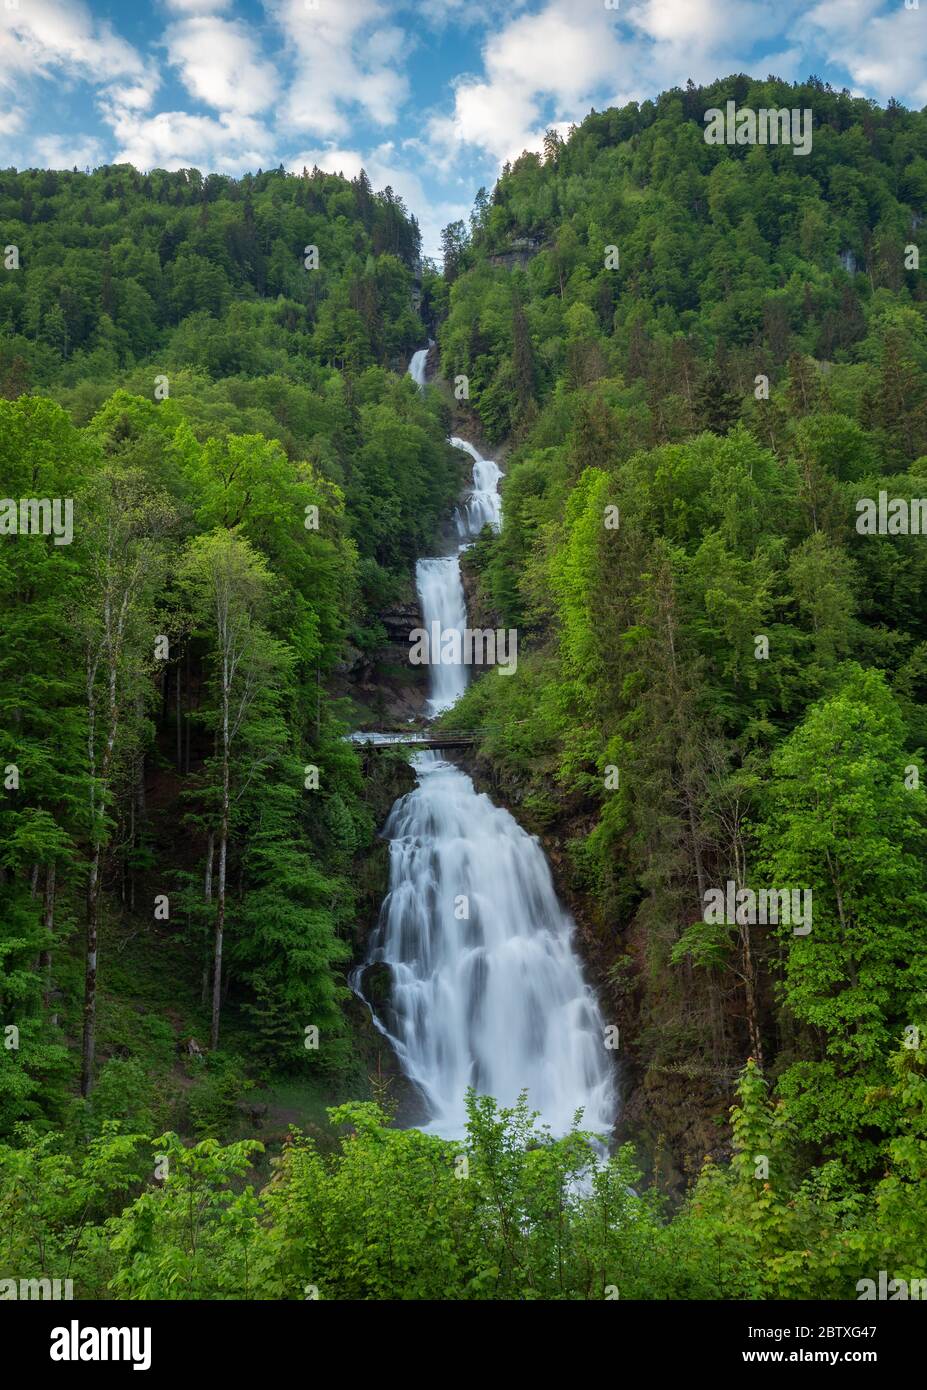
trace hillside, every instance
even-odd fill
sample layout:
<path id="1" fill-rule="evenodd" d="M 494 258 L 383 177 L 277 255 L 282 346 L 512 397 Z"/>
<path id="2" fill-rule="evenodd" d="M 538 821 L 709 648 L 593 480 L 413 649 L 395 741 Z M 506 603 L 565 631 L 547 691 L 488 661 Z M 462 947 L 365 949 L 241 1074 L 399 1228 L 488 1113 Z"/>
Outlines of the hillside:
<path id="1" fill-rule="evenodd" d="M 857 1175 L 877 1172 L 898 1116 L 867 1101 L 887 1087 L 892 1043 L 921 1016 L 926 961 L 914 923 L 923 920 L 924 556 L 922 536 L 859 534 L 857 501 L 923 494 L 927 463 L 927 342 L 924 274 L 912 268 L 925 194 L 925 116 L 823 90 L 735 78 L 589 117 L 564 143 L 551 134 L 544 158 L 523 155 L 475 210 L 471 237 L 458 236 L 440 352 L 447 377 L 468 376 L 472 403 L 490 432 L 514 431 L 518 440 L 503 488 L 504 532 L 481 542 L 473 558 L 482 604 L 522 635 L 524 656 L 513 681 L 476 683 L 453 719 L 492 727 L 482 746 L 483 770 L 562 854 L 564 888 L 577 897 L 623 1033 L 635 1086 L 628 1119 L 692 1173 L 721 1140 L 729 1085 L 747 1056 L 754 1056 L 787 1104 L 801 1151 Z M 726 104 L 814 110 L 813 150 L 706 145 L 702 113 Z M 724 885 L 813 889 L 814 927 L 809 936 L 770 924 L 703 921 L 705 892 Z M 530 247 L 514 265 L 504 257 L 510 246 Z"/>
<path id="2" fill-rule="evenodd" d="M 590 117 L 514 162 L 445 237 L 444 271 L 420 262 L 418 225 L 395 194 L 318 171 L 225 177 L 196 172 L 0 173 L 0 224 L 16 255 L 0 281 L 0 492 L 73 502 L 73 536 L 17 534 L 30 510 L 6 507 L 0 564 L 0 847 L 0 1270 L 74 1279 L 82 1298 L 324 1300 L 855 1299 L 863 1276 L 927 1277 L 927 982 L 924 757 L 927 736 L 926 563 L 913 500 L 927 491 L 927 302 L 916 246 L 927 203 L 927 115 L 805 85 L 736 77 Z M 414 779 L 400 750 L 361 754 L 347 732 L 417 707 L 401 657 L 420 557 L 465 568 L 459 618 L 517 631 L 517 672 L 476 678 L 444 718 L 479 738 L 473 771 L 496 805 L 451 779 L 518 906 L 522 960 L 571 960 L 565 939 L 532 937 L 532 914 L 559 912 L 537 833 L 570 909 L 624 1087 L 616 1143 L 547 1128 L 530 1103 L 468 1092 L 457 1138 L 407 1126 L 403 1069 L 348 988 L 389 885 L 383 822 Z M 464 921 L 443 919 L 432 831 L 482 889 L 464 826 L 426 797 L 396 859 L 419 858 L 419 898 L 397 904 L 397 934 L 426 952 Z M 446 527 L 469 474 L 447 435 L 471 420 L 503 461 L 502 527 L 447 555 Z M 505 1059 L 560 1042 L 577 1076 L 599 1017 L 577 985 L 563 1015 L 543 1010 L 537 980 L 513 970 L 522 1032 Z M 704 112 L 727 104 L 813 111 L 812 149 L 706 144 Z M 469 993 L 439 1003 L 462 1030 L 482 1017 L 488 954 L 457 936 Z M 438 339 L 439 390 L 404 374 L 431 332 Z M 531 895 L 505 855 L 522 842 L 547 896 Z M 378 1006 L 396 982 L 380 964 Z"/>

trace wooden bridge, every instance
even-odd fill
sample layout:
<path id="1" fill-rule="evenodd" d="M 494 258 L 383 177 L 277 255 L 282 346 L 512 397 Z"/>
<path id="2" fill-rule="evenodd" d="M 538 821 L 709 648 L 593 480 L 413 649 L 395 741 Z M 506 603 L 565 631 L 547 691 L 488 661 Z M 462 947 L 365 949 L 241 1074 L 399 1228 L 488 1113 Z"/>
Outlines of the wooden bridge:
<path id="1" fill-rule="evenodd" d="M 371 735 L 367 739 L 363 733 L 354 734 L 353 741 L 366 749 L 375 751 L 384 748 L 398 746 L 415 749 L 436 750 L 467 747 L 477 744 L 478 734 L 473 731 L 430 730 L 388 735 Z"/>

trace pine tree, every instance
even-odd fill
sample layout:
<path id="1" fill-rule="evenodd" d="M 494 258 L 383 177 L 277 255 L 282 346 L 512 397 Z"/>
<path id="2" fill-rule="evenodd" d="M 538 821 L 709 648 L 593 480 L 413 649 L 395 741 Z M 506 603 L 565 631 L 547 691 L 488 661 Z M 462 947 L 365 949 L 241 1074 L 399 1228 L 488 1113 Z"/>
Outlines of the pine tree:
<path id="1" fill-rule="evenodd" d="M 711 368 L 703 376 L 696 389 L 694 406 L 696 417 L 700 427 L 718 435 L 726 435 L 740 416 L 741 404 L 740 399 L 729 390 L 725 376 L 716 368 Z"/>

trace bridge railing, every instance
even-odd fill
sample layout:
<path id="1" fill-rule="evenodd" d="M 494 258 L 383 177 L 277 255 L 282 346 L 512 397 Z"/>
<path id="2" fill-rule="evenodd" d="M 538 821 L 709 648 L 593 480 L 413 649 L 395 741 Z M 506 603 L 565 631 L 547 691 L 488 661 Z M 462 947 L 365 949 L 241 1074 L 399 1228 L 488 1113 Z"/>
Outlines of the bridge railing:
<path id="1" fill-rule="evenodd" d="M 483 725 L 477 730 L 458 730 L 439 728 L 390 732 L 372 731 L 367 733 L 357 732 L 350 736 L 350 741 L 366 748 L 375 748 L 399 746 L 438 747 L 454 745 L 467 745 L 475 743 L 485 734 L 504 732 L 503 725 Z M 529 721 L 519 720 L 504 728 L 519 727 Z"/>

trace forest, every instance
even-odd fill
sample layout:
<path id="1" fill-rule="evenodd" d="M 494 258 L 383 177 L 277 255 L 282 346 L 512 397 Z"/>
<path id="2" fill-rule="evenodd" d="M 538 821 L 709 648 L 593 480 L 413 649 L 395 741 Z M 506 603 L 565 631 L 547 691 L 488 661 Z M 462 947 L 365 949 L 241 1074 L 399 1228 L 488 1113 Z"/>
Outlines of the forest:
<path id="1" fill-rule="evenodd" d="M 598 113 L 512 162 L 443 238 L 443 265 L 422 261 L 419 225 L 396 193 L 315 169 L 231 177 L 108 166 L 92 172 L 0 171 L 0 493 L 9 498 L 73 498 L 75 538 L 0 535 L 0 1278 L 69 1278 L 84 1298 L 330 1300 L 858 1299 L 861 1279 L 927 1280 L 927 618 L 927 564 L 917 526 L 857 523 L 927 495 L 927 298 L 917 245 L 927 211 L 927 115 L 831 89 L 736 76 Z M 397 1121 L 397 1084 L 348 985 L 386 889 L 382 824 L 410 777 L 401 749 L 368 757 L 346 737 L 367 712 L 350 695 L 350 662 L 382 660 L 388 612 L 414 602 L 415 560 L 434 551 L 466 478 L 448 435 L 463 421 L 504 456 L 501 531 L 487 527 L 462 560 L 471 614 L 519 634 L 517 672 L 479 676 L 443 722 L 476 735 L 471 772 L 546 848 L 607 1020 L 618 1029 L 621 1112 L 613 1143 L 548 1130 L 530 1105 L 471 1092 L 464 1143 Z M 707 144 L 702 115 L 726 103 L 813 110 L 813 149 Z M 703 904 L 726 887 L 806 893 L 814 922 L 714 920 Z M 430 337 L 433 384 L 419 391 L 405 367 Z"/>

